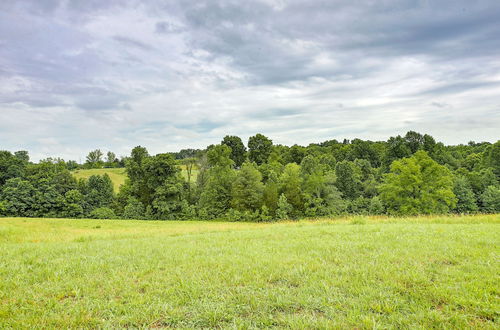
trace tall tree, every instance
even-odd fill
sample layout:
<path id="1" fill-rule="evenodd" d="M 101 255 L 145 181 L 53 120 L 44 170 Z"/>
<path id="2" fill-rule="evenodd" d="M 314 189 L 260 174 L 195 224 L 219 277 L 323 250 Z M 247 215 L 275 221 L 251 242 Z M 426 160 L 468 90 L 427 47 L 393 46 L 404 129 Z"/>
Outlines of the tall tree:
<path id="1" fill-rule="evenodd" d="M 231 148 L 231 152 L 230 157 L 233 161 L 236 168 L 240 168 L 244 162 L 246 158 L 246 148 L 241 139 L 237 136 L 230 136 L 228 135 L 223 138 L 221 144 L 226 145 Z"/>
<path id="2" fill-rule="evenodd" d="M 262 181 L 262 175 L 253 163 L 245 162 L 240 170 L 236 174 L 232 187 L 232 199 L 231 204 L 233 208 L 239 211 L 254 211 L 260 209 L 262 205 L 262 196 L 264 187 Z"/>
<path id="3" fill-rule="evenodd" d="M 231 150 L 227 145 L 218 145 L 209 149 L 207 153 L 207 162 L 209 167 L 203 175 L 205 177 L 201 192 L 199 203 L 199 207 L 205 215 L 210 218 L 216 218 L 221 216 L 229 210 L 231 198 L 231 191 L 234 175 L 232 167 L 234 163 L 230 158 Z"/>
<path id="4" fill-rule="evenodd" d="M 87 156 L 86 158 L 86 162 L 90 168 L 98 168 L 102 166 L 102 162 L 103 152 L 99 149 L 95 149 L 97 150 L 90 151 Z"/>
<path id="5" fill-rule="evenodd" d="M 256 162 L 257 166 L 267 162 L 270 154 L 272 150 L 272 140 L 261 134 L 257 134 L 254 136 L 250 137 L 248 142 L 249 156 L 250 161 Z"/>

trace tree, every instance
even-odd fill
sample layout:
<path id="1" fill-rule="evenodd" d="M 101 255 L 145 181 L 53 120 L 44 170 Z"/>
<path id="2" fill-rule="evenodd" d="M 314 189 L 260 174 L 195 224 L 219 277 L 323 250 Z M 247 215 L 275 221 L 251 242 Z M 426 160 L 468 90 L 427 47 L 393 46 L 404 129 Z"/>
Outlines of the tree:
<path id="1" fill-rule="evenodd" d="M 301 187 L 302 183 L 302 179 L 300 175 L 300 166 L 294 163 L 291 163 L 286 165 L 282 174 L 280 178 L 280 193 L 284 195 L 288 203 L 292 205 L 293 209 L 290 215 L 294 217 L 297 217 L 301 215 L 303 211 L 304 205 L 303 197 Z"/>
<path id="2" fill-rule="evenodd" d="M 82 188 L 85 201 L 84 208 L 87 213 L 91 213 L 93 209 L 97 208 L 106 207 L 110 207 L 114 200 L 114 189 L 113 184 L 110 178 L 107 174 L 102 175 L 93 175 L 89 177 L 89 178 Z"/>
<path id="3" fill-rule="evenodd" d="M 95 149 L 97 150 L 90 151 L 87 156 L 86 158 L 86 162 L 90 168 L 98 168 L 102 167 L 102 160 L 103 154 L 101 150 L 99 149 Z"/>
<path id="4" fill-rule="evenodd" d="M 246 148 L 241 139 L 237 136 L 230 136 L 228 135 L 223 138 L 221 144 L 226 145 L 231 148 L 231 153 L 230 157 L 233 161 L 236 168 L 240 168 L 242 165 L 246 158 Z"/>
<path id="5" fill-rule="evenodd" d="M 207 162 L 208 168 L 204 174 L 202 174 L 205 178 L 203 184 L 200 188 L 201 192 L 199 203 L 199 207 L 208 218 L 216 218 L 221 216 L 227 212 L 230 207 L 232 182 L 233 184 L 234 171 L 232 170 L 233 162 L 230 158 L 231 150 L 227 145 L 218 145 L 208 149 L 207 156 Z"/>
<path id="6" fill-rule="evenodd" d="M 386 152 L 384 156 L 384 163 L 387 169 L 390 165 L 394 161 L 405 157 L 409 157 L 412 153 L 410 148 L 408 146 L 407 141 L 398 135 L 397 137 L 390 137 L 387 143 L 387 147 Z"/>
<path id="7" fill-rule="evenodd" d="M 274 215 L 278 206 L 279 190 L 278 178 L 277 174 L 273 171 L 271 171 L 268 176 L 268 180 L 265 184 L 263 192 L 263 203 L 271 215 Z"/>
<path id="8" fill-rule="evenodd" d="M 337 163 L 335 169 L 335 173 L 337 178 L 335 184 L 338 189 L 342 194 L 344 198 L 349 199 L 354 199 L 360 196 L 362 187 L 361 178 L 360 172 L 353 162 L 348 161 L 344 161 Z"/>
<path id="9" fill-rule="evenodd" d="M 233 208 L 239 211 L 254 211 L 260 209 L 262 205 L 262 196 L 264 187 L 262 181 L 262 176 L 256 167 L 253 163 L 245 162 L 242 167 L 237 173 L 234 181 L 232 185 L 232 199 L 231 204 Z"/>
<path id="10" fill-rule="evenodd" d="M 111 167 L 115 167 L 115 166 L 118 161 L 117 157 L 116 159 L 116 154 L 110 151 L 107 152 L 106 161 L 106 167 L 113 168 Z"/>
<path id="11" fill-rule="evenodd" d="M 425 151 L 419 151 L 411 157 L 392 162 L 390 173 L 385 175 L 383 183 L 380 188 L 381 193 L 380 196 L 387 207 L 389 212 L 393 214 L 400 214 L 409 215 L 439 213 L 445 213 L 455 206 L 456 202 L 456 198 L 453 192 L 453 178 L 451 172 L 445 167 L 432 160 Z"/>
<path id="12" fill-rule="evenodd" d="M 293 209 L 293 206 L 289 203 L 288 202 L 286 196 L 283 194 L 281 194 L 278 201 L 278 207 L 276 213 L 276 218 L 280 220 L 284 220 L 288 218 Z"/>
<path id="13" fill-rule="evenodd" d="M 488 186 L 484 192 L 481 196 L 482 206 L 482 211 L 490 213 L 496 213 L 500 212 L 500 188 L 496 186 Z"/>
<path id="14" fill-rule="evenodd" d="M 457 199 L 457 202 L 454 211 L 458 213 L 470 213 L 477 212 L 478 208 L 475 195 L 468 181 L 462 176 L 455 177 L 453 191 Z"/>
<path id="15" fill-rule="evenodd" d="M 488 161 L 488 166 L 490 166 L 493 170 L 493 171 L 500 180 L 500 140 L 494 144 L 490 147 L 486 157 Z"/>
<path id="16" fill-rule="evenodd" d="M 254 136 L 250 137 L 248 142 L 249 156 L 250 161 L 256 162 L 257 166 L 267 162 L 270 154 L 272 150 L 272 140 L 261 134 L 257 134 Z"/>

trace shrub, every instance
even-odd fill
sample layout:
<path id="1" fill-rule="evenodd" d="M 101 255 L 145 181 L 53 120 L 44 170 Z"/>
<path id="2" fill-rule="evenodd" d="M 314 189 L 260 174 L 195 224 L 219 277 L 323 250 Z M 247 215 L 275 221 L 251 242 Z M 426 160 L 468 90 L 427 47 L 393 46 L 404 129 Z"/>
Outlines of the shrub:
<path id="1" fill-rule="evenodd" d="M 93 210 L 90 214 L 90 218 L 99 219 L 116 219 L 117 217 L 112 209 L 105 207 L 101 207 Z"/>

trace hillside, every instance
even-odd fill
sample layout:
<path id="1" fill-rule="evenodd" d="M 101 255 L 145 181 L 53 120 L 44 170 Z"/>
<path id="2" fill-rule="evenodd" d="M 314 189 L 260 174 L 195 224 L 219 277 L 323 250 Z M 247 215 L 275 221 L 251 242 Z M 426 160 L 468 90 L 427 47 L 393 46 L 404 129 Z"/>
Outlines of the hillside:
<path id="1" fill-rule="evenodd" d="M 108 174 L 113 183 L 114 188 L 115 192 L 119 192 L 119 187 L 125 182 L 126 178 L 126 172 L 125 168 L 102 168 L 100 169 L 81 169 L 73 171 L 72 170 L 72 174 L 78 179 L 82 178 L 87 179 L 93 175 L 101 175 Z M 187 174 L 186 165 L 179 165 L 181 173 L 186 180 L 188 176 Z M 192 171 L 191 181 L 193 184 L 196 180 L 199 170 L 195 168 Z"/>
<path id="2" fill-rule="evenodd" d="M 73 171 L 72 170 L 72 174 L 78 179 L 82 178 L 87 179 L 93 175 L 101 175 L 108 174 L 113 184 L 115 192 L 119 192 L 119 187 L 125 182 L 126 178 L 126 173 L 125 168 L 103 168 L 101 169 L 81 169 Z"/>

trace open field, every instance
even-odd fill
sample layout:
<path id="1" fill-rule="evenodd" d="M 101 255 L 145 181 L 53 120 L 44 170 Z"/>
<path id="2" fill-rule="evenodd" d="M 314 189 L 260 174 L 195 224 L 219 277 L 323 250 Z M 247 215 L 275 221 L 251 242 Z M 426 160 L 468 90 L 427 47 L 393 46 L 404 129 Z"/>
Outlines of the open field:
<path id="1" fill-rule="evenodd" d="M 125 181 L 127 177 L 125 168 L 103 168 L 101 169 L 81 169 L 73 171 L 72 170 L 72 174 L 78 179 L 82 178 L 87 179 L 93 175 L 101 175 L 108 174 L 113 183 L 114 188 L 115 192 L 119 192 L 119 188 Z M 192 171 L 191 182 L 196 182 L 197 176 L 199 171 L 196 167 Z M 187 171 L 185 165 L 179 165 L 181 172 L 182 176 L 187 180 Z"/>
<path id="2" fill-rule="evenodd" d="M 87 179 L 93 175 L 101 175 L 108 174 L 113 184 L 115 192 L 118 192 L 121 185 L 124 184 L 127 177 L 126 173 L 125 168 L 103 168 L 99 169 L 81 169 L 73 171 L 72 172 L 76 179 L 82 178 Z"/>
<path id="3" fill-rule="evenodd" d="M 379 218 L 354 218 L 262 224 L 256 223 L 48 219 L 0 218 L 0 328 L 133 327 L 215 327 L 370 328 L 376 327 L 393 328 L 498 328 L 500 305 L 500 268 L 498 247 L 500 243 L 500 215 L 459 217 Z"/>

